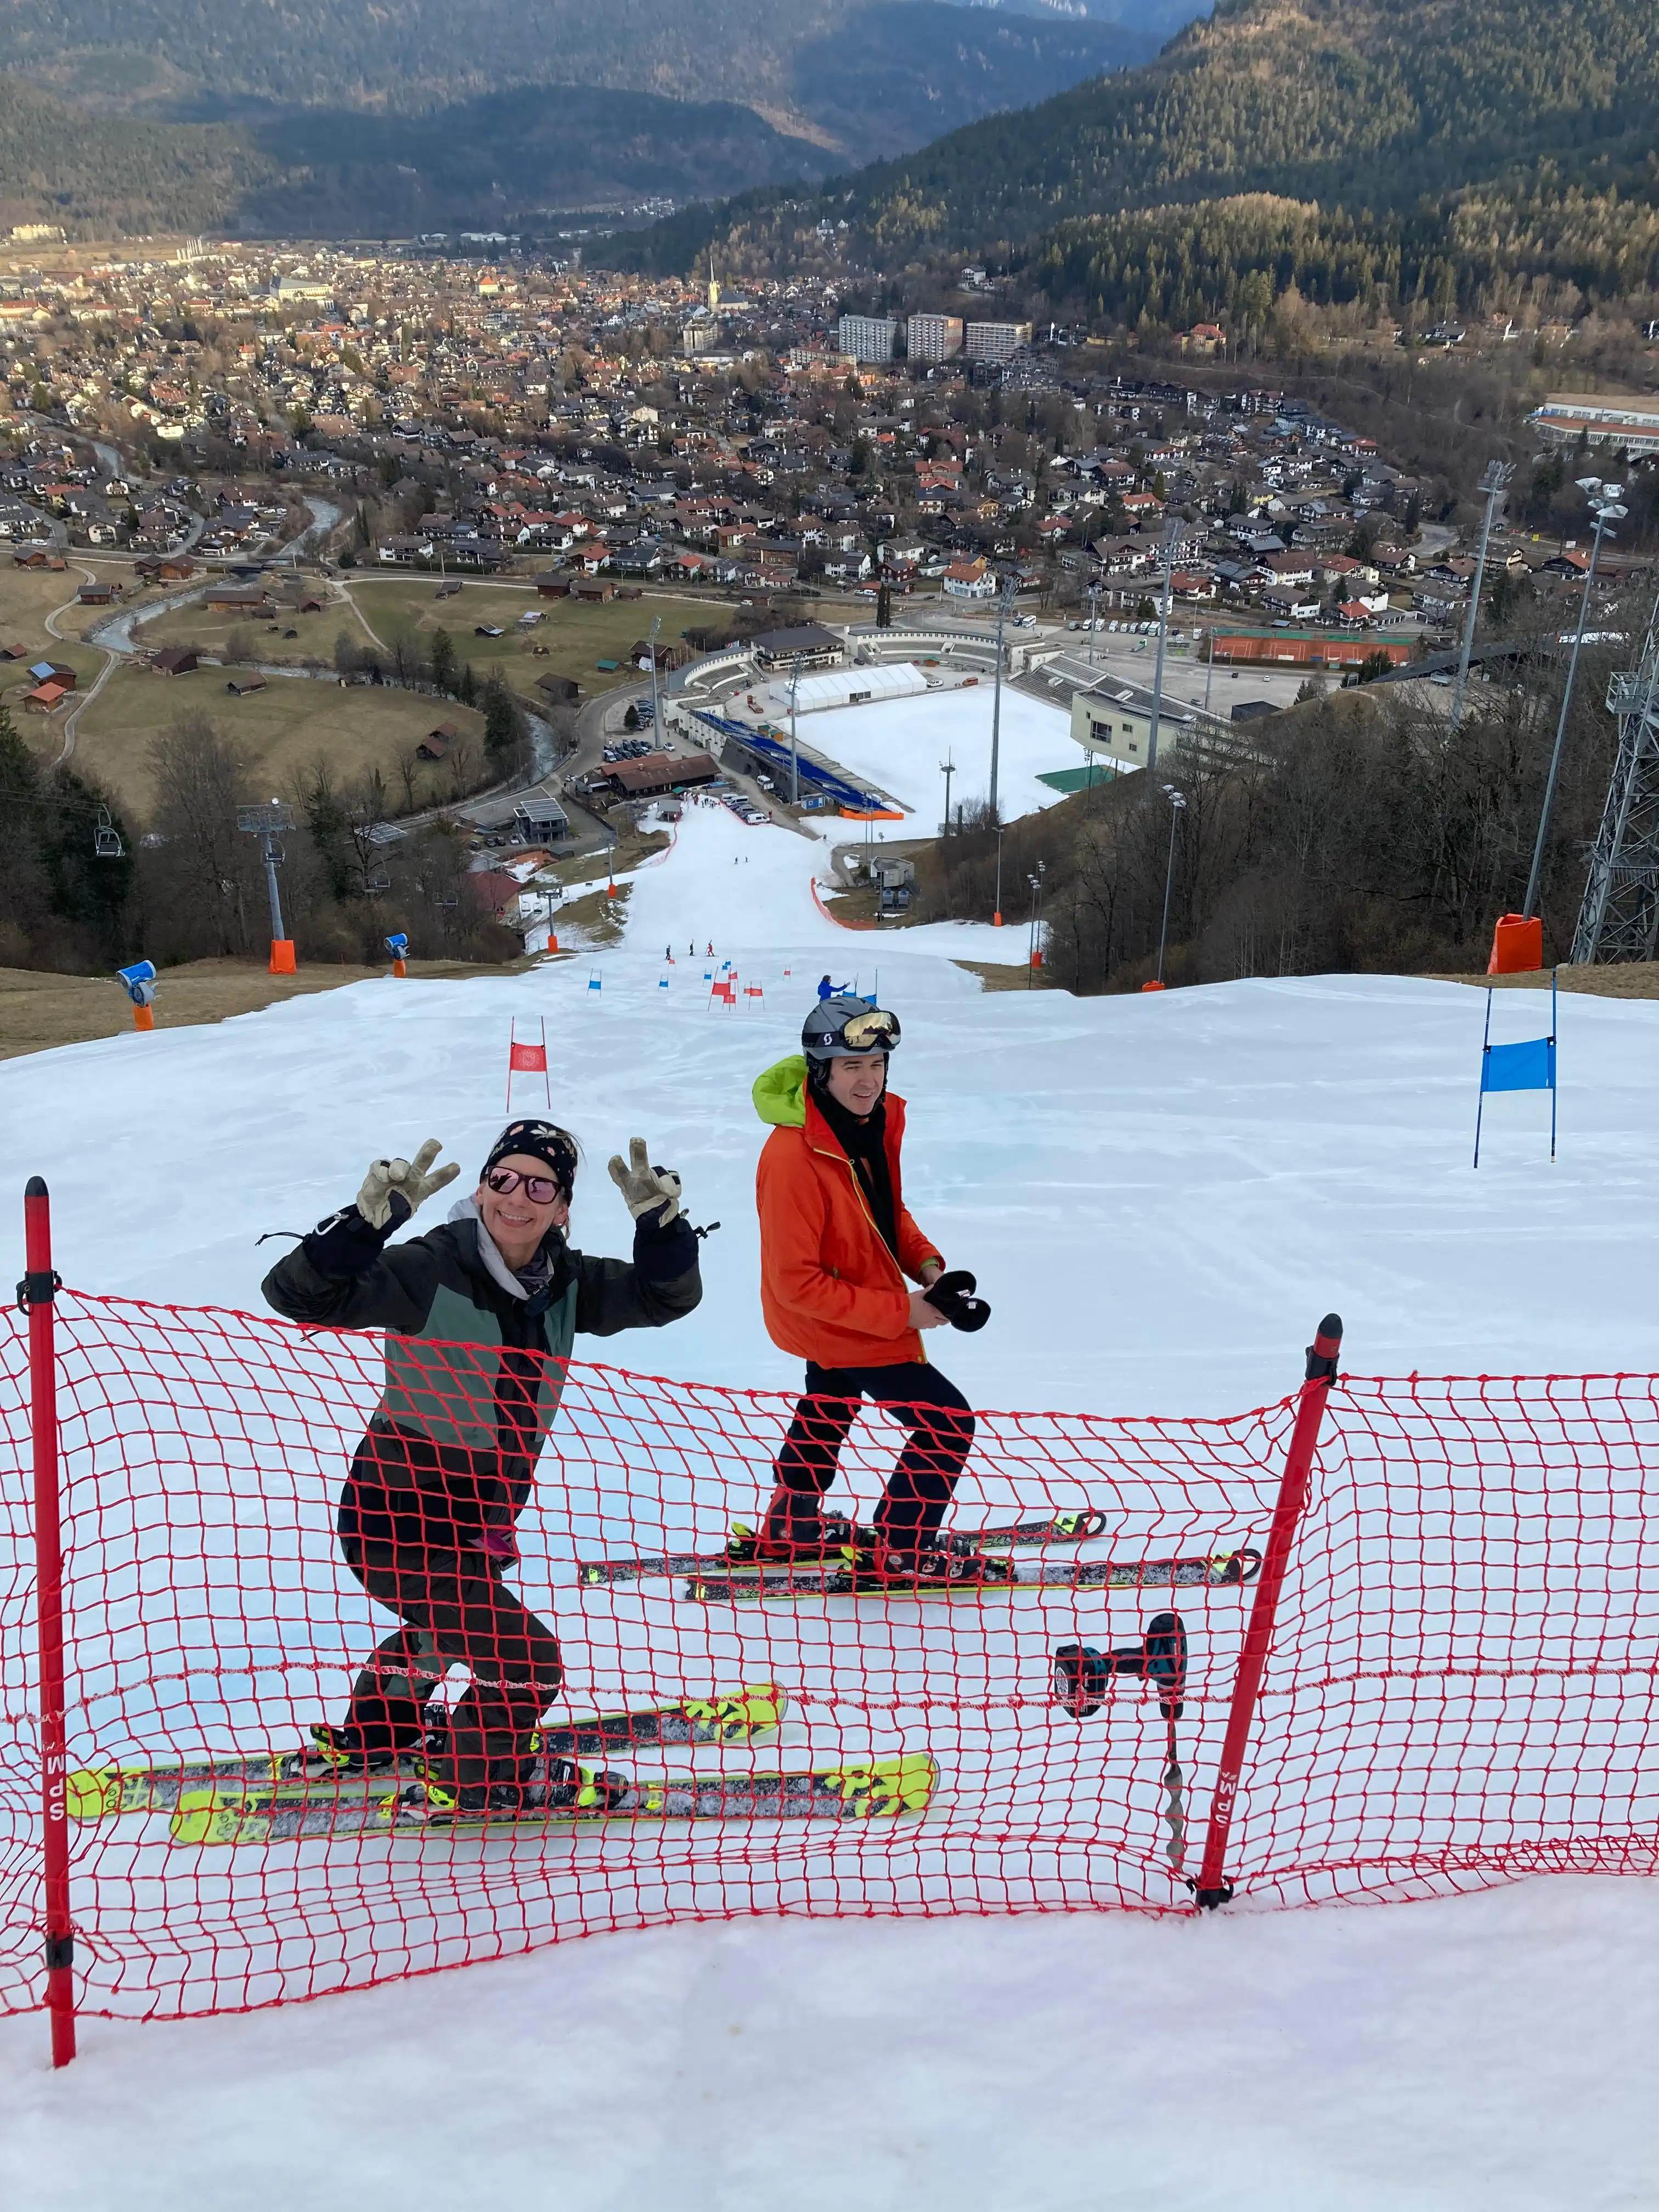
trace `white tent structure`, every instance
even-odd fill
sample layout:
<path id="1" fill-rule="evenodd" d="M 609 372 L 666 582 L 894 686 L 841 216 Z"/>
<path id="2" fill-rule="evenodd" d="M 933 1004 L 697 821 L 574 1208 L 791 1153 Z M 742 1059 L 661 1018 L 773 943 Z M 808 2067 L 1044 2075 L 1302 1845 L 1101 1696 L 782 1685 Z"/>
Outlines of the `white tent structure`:
<path id="1" fill-rule="evenodd" d="M 916 664 L 906 662 L 842 668 L 802 676 L 796 694 L 796 708 L 799 714 L 909 697 L 927 692 L 927 679 Z M 791 702 L 791 684 L 785 680 L 769 686 L 769 699 L 781 715 L 787 715 Z"/>

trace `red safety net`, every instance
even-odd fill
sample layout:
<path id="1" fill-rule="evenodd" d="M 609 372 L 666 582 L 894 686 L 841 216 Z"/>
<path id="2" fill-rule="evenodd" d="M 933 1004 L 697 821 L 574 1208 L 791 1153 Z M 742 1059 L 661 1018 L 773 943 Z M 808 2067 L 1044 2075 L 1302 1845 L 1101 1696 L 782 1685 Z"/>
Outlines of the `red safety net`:
<path id="1" fill-rule="evenodd" d="M 757 1521 L 794 1401 L 574 1364 L 520 1535 L 512 1585 L 560 1638 L 566 1681 L 550 1722 L 775 1685 L 787 1696 L 781 1726 L 745 1741 L 607 1749 L 595 1761 L 636 1780 L 851 1769 L 927 1754 L 939 1771 L 925 1806 L 824 1818 L 765 1818 L 750 1799 L 720 1818 L 596 1817 L 477 1830 L 350 1832 L 259 1842 L 176 1841 L 168 1806 L 78 1818 L 70 1825 L 78 2003 L 94 2013 L 167 2017 L 281 2002 L 610 1929 L 761 1911 L 863 1916 L 1088 1909 L 1188 1910 L 1255 1584 L 1182 1578 L 1165 1565 L 1266 1547 L 1297 1401 L 1223 1421 L 982 1413 L 951 1519 L 957 1529 L 1093 1506 L 1104 1518 L 1094 1541 L 1014 1552 L 1027 1584 L 971 1595 L 696 1601 L 683 1577 L 592 1584 L 581 1564 L 637 1553 L 720 1549 L 732 1520 Z M 1376 1382 L 1345 1378 L 1331 1390 L 1307 1509 L 1296 1532 L 1227 1850 L 1226 1874 L 1255 1900 L 1424 1895 L 1549 1869 L 1650 1873 L 1659 1855 L 1659 1774 L 1650 1754 L 1658 1622 L 1646 1468 L 1659 1462 L 1654 1378 Z M 70 1767 L 81 1771 L 289 1751 L 342 1709 L 359 1666 L 390 1626 L 341 1562 L 332 1529 L 337 1494 L 383 1382 L 380 1338 L 63 1293 L 57 1306 Z M 8 1455 L 0 1580 L 0 2011 L 40 2002 L 40 1793 L 25 1334 L 13 1315 L 0 1367 Z M 1075 1718 L 1054 1697 L 1055 1646 L 1125 1647 L 1172 1608 L 1190 1638 L 1176 1778 L 1154 1687 L 1114 1677 L 1092 1717 Z M 835 1501 L 872 1509 L 902 1432 L 867 1408 L 846 1445 Z M 1141 1586 L 1110 1586 L 1103 1561 L 1141 1577 Z"/>

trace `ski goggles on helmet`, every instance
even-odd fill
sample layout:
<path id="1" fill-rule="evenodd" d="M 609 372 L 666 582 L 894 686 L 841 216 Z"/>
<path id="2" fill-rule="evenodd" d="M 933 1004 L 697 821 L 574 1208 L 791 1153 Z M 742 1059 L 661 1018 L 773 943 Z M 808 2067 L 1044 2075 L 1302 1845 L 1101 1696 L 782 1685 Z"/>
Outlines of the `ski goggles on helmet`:
<path id="1" fill-rule="evenodd" d="M 826 1001 L 809 1018 L 803 1034 L 803 1049 L 810 1060 L 821 1064 L 836 1058 L 890 1053 L 900 1041 L 901 1029 L 896 1014 L 844 1000 Z"/>
<path id="2" fill-rule="evenodd" d="M 839 1039 L 850 1051 L 861 1052 L 874 1049 L 890 1051 L 900 1042 L 901 1030 L 897 1017 L 885 1010 L 873 1009 L 865 1014 L 852 1018 L 842 1025 Z"/>

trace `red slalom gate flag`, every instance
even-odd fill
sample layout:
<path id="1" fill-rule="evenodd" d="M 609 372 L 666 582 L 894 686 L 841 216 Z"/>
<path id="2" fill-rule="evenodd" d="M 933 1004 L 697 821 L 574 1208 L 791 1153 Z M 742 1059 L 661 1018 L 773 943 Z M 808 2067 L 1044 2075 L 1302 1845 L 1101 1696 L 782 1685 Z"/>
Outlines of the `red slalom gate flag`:
<path id="1" fill-rule="evenodd" d="M 511 1112 L 513 1080 L 515 1074 L 539 1074 L 543 1077 L 544 1091 L 550 1112 L 551 1108 L 550 1086 L 544 1018 L 540 1022 L 540 1037 L 538 1042 L 520 1041 L 516 1037 L 515 1026 L 510 1028 L 508 1073 L 507 1081 L 507 1109 Z"/>

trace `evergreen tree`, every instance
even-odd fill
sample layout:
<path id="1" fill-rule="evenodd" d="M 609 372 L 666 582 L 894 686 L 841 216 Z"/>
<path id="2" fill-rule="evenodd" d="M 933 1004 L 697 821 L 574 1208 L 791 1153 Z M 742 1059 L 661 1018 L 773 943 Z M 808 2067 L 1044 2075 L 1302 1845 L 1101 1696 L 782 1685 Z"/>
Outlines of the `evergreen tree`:
<path id="1" fill-rule="evenodd" d="M 433 634 L 430 649 L 431 679 L 438 691 L 447 696 L 455 696 L 459 679 L 457 657 L 453 640 L 446 630 L 440 627 Z"/>
<path id="2" fill-rule="evenodd" d="M 528 731 L 524 717 L 500 670 L 492 672 L 483 687 L 483 707 L 485 717 L 484 744 L 493 772 L 499 777 L 508 775 L 520 766 L 527 748 Z"/>

